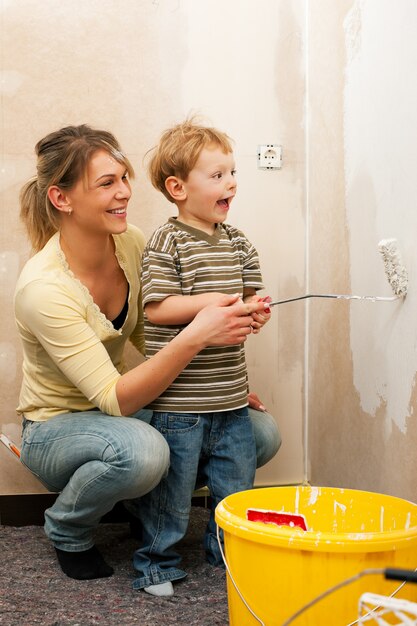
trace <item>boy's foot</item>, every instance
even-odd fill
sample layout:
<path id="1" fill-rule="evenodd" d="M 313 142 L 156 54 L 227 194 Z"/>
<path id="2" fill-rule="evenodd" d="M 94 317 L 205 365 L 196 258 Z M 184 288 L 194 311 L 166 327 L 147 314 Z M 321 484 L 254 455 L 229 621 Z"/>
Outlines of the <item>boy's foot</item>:
<path id="1" fill-rule="evenodd" d="M 144 588 L 144 591 L 151 595 L 162 597 L 169 597 L 174 595 L 174 591 L 172 583 L 169 581 L 163 583 L 152 585 Z"/>
<path id="2" fill-rule="evenodd" d="M 63 572 L 69 577 L 80 580 L 86 580 L 112 576 L 114 572 L 113 568 L 106 563 L 97 548 L 94 546 L 88 550 L 80 552 L 71 552 L 65 551 L 55 548 L 59 563 Z"/>

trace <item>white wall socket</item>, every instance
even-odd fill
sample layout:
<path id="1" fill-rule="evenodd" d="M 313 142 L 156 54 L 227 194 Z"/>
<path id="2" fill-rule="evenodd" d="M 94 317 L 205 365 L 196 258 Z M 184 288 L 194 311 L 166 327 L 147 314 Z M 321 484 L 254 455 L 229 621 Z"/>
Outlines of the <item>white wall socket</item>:
<path id="1" fill-rule="evenodd" d="M 257 154 L 258 160 L 258 169 L 281 169 L 282 165 L 282 146 L 275 144 L 267 144 L 263 145 L 259 145 Z"/>

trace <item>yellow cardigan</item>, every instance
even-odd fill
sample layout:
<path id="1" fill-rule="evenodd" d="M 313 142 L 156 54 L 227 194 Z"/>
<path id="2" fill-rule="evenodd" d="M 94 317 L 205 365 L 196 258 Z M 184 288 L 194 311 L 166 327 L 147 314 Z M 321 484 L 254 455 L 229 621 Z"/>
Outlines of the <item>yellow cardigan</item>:
<path id="1" fill-rule="evenodd" d="M 34 421 L 44 421 L 58 414 L 95 408 L 111 415 L 121 415 L 116 395 L 116 384 L 121 374 L 126 370 L 123 360 L 123 353 L 126 342 L 129 338 L 139 351 L 144 355 L 143 319 L 140 283 L 141 258 L 145 242 L 142 232 L 130 224 L 124 234 L 114 236 L 116 255 L 129 283 L 129 302 L 127 317 L 121 329 L 117 331 L 94 302 L 88 290 L 70 271 L 59 243 L 59 233 L 54 234 L 46 245 L 26 263 L 18 280 L 15 292 L 15 313 L 18 330 L 23 344 L 23 379 L 17 412 Z"/>

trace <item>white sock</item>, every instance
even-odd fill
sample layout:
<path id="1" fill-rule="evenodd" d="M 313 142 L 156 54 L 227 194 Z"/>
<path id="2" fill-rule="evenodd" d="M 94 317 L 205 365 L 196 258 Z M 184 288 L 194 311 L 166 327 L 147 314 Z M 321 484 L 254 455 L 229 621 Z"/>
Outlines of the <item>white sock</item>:
<path id="1" fill-rule="evenodd" d="M 174 591 L 172 583 L 169 581 L 163 583 L 152 585 L 144 588 L 144 591 L 151 595 L 162 597 L 168 597 L 174 595 Z"/>

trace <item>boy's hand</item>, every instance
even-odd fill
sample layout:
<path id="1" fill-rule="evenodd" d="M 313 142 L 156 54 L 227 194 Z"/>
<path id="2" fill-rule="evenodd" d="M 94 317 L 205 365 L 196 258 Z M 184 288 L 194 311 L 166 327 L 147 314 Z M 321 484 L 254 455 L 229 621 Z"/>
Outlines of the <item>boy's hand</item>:
<path id="1" fill-rule="evenodd" d="M 263 326 L 268 322 L 271 316 L 271 311 L 268 307 L 264 311 L 260 312 L 253 312 L 252 315 L 253 321 L 251 325 L 253 334 L 258 334 Z M 256 295 L 245 297 L 244 302 L 259 302 L 261 301 L 266 302 L 271 302 L 272 300 L 270 296 L 263 297 Z"/>
<path id="2" fill-rule="evenodd" d="M 263 312 L 267 306 L 262 300 L 244 303 L 237 293 L 234 295 L 223 295 L 220 306 L 207 306 L 198 313 L 192 323 L 187 326 L 181 333 L 181 335 L 193 335 L 193 341 L 201 345 L 199 350 L 209 346 L 236 345 L 245 341 L 247 337 L 252 332 L 253 314 L 256 311 Z"/>

